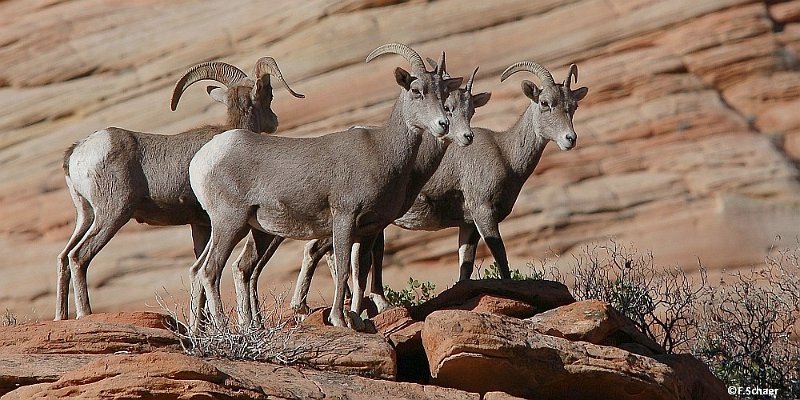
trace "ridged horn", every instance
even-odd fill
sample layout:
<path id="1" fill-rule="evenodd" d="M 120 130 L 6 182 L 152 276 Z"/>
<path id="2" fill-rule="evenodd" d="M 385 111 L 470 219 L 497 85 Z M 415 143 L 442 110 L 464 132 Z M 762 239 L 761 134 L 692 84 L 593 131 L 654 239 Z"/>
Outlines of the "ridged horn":
<path id="1" fill-rule="evenodd" d="M 477 65 L 473 72 L 466 84 L 465 89 L 467 93 L 471 93 L 472 88 L 474 81 L 474 79 L 479 68 Z"/>
<path id="2" fill-rule="evenodd" d="M 574 83 L 577 83 L 578 79 L 578 69 L 576 65 L 575 64 L 571 64 L 569 68 L 569 71 L 567 76 L 563 84 L 567 89 L 570 89 L 571 80 L 574 78 Z"/>
<path id="3" fill-rule="evenodd" d="M 388 43 L 380 46 L 372 51 L 366 58 L 366 63 L 381 55 L 389 53 L 399 54 L 405 58 L 411 65 L 413 71 L 426 71 L 426 70 L 423 60 L 416 51 L 404 44 L 398 43 Z"/>
<path id="4" fill-rule="evenodd" d="M 554 79 L 548 70 L 539 64 L 531 61 L 523 61 L 510 65 L 501 75 L 501 82 L 508 78 L 511 75 L 517 72 L 526 71 L 533 73 L 544 83 L 548 83 L 552 85 L 555 85 Z"/>
<path id="5" fill-rule="evenodd" d="M 254 68 L 254 79 L 260 79 L 265 74 L 277 77 L 288 91 L 296 98 L 304 98 L 304 95 L 296 92 L 291 88 L 285 80 L 275 60 L 271 57 L 262 57 L 257 62 Z"/>
<path id="6" fill-rule="evenodd" d="M 230 64 L 222 62 L 213 61 L 199 64 L 189 69 L 176 83 L 171 100 L 171 110 L 175 111 L 182 93 L 191 85 L 201 80 L 207 79 L 214 80 L 225 85 L 226 87 L 230 88 L 241 80 L 247 77 L 246 73 L 234 66 Z"/>

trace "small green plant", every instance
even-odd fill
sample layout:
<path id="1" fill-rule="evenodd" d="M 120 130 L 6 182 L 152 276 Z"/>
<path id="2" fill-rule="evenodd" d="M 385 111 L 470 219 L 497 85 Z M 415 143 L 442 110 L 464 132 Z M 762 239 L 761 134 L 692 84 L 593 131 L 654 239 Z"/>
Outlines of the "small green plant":
<path id="1" fill-rule="evenodd" d="M 409 278 L 407 287 L 399 291 L 395 291 L 388 286 L 384 287 L 385 296 L 390 303 L 396 306 L 413 306 L 418 305 L 433 298 L 435 295 L 435 285 L 431 282 L 420 282 L 413 278 Z"/>

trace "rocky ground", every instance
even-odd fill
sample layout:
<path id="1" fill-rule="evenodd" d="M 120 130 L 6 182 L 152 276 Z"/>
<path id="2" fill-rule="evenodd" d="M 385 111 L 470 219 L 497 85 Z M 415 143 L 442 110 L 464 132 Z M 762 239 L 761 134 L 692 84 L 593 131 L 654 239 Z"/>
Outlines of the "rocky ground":
<path id="1" fill-rule="evenodd" d="M 0 395 L 1 399 L 72 398 L 95 399 L 134 398 L 183 399 L 316 399 L 329 398 L 352 399 L 577 399 L 600 398 L 629 399 L 727 399 L 725 388 L 703 364 L 690 356 L 665 354 L 662 348 L 633 327 L 633 323 L 605 303 L 594 301 L 575 302 L 565 286 L 551 281 L 515 281 L 477 280 L 460 283 L 431 300 L 416 307 L 391 309 L 366 320 L 374 333 L 361 333 L 320 323 L 324 310 L 315 311 L 286 340 L 289 348 L 303 348 L 296 364 L 287 366 L 263 362 L 186 356 L 177 336 L 164 327 L 171 323 L 166 315 L 149 312 L 126 312 L 94 315 L 80 320 L 20 324 L 0 327 Z"/>
<path id="2" fill-rule="evenodd" d="M 406 42 L 430 58 L 447 49 L 449 70 L 463 76 L 480 64 L 476 90 L 493 92 L 492 101 L 473 118 L 476 126 L 507 128 L 527 105 L 516 78 L 500 84 L 499 73 L 513 62 L 532 59 L 549 67 L 560 81 L 573 61 L 580 67 L 579 84 L 591 88 L 575 117 L 578 147 L 567 153 L 550 146 L 502 229 L 513 265 L 560 255 L 552 262 L 565 268 L 585 245 L 611 237 L 653 251 L 660 264 L 694 267 L 698 259 L 712 271 L 760 264 L 771 246 L 796 247 L 800 213 L 800 189 L 797 166 L 800 155 L 800 1 L 576 0 L 465 2 L 460 1 L 320 0 L 298 2 L 233 0 L 218 2 L 12 0 L 0 3 L 0 231 L 0 305 L 26 320 L 51 319 L 54 305 L 55 258 L 74 227 L 74 212 L 61 172 L 62 153 L 71 143 L 109 125 L 170 134 L 201 123 L 222 122 L 223 107 L 209 100 L 201 84 L 187 91 L 176 113 L 167 110 L 174 80 L 190 66 L 206 60 L 225 60 L 249 71 L 259 56 L 274 55 L 292 86 L 308 97 L 299 101 L 278 88 L 274 107 L 281 120 L 280 135 L 312 136 L 357 124 L 378 124 L 387 114 L 397 90 L 391 71 L 403 61 L 389 56 L 366 65 L 362 60 L 374 47 L 389 41 Z M 150 227 L 129 223 L 94 261 L 88 278 L 96 311 L 142 310 L 153 304 L 156 291 L 185 299 L 187 268 L 192 260 L 188 227 Z M 410 277 L 436 282 L 440 290 L 451 285 L 456 276 L 456 231 L 411 232 L 391 228 L 387 240 L 386 282 L 398 289 Z M 286 243 L 263 275 L 262 284 L 278 292 L 290 290 L 298 268 L 302 243 Z M 321 268 L 309 298 L 318 304 L 330 303 L 331 283 Z M 482 247 L 479 256 L 491 263 L 491 258 Z"/>

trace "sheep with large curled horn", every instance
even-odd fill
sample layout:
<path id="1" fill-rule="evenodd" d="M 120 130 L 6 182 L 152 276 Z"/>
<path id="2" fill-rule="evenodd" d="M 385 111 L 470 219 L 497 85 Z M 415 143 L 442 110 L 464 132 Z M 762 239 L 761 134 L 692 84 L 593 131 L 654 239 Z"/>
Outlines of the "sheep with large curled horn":
<path id="1" fill-rule="evenodd" d="M 89 263 L 125 223 L 132 219 L 152 225 L 191 225 L 195 255 L 200 254 L 210 236 L 210 223 L 207 215 L 198 202 L 189 184 L 188 167 L 192 156 L 214 136 L 228 129 L 240 128 L 269 133 L 275 132 L 278 125 L 277 117 L 271 108 L 273 96 L 268 76 L 275 75 L 293 96 L 302 97 L 287 85 L 276 63 L 271 57 L 264 57 L 255 64 L 256 77 L 249 77 L 235 66 L 222 62 L 206 62 L 190 68 L 176 83 L 170 105 L 174 111 L 182 94 L 190 85 L 203 80 L 212 80 L 222 84 L 224 88 L 210 87 L 210 97 L 227 105 L 227 121 L 224 125 L 203 126 L 174 135 L 166 135 L 138 132 L 112 127 L 98 131 L 69 147 L 65 154 L 63 164 L 68 188 L 77 212 L 76 227 L 66 246 L 58 257 L 55 320 L 68 319 L 68 296 L 70 279 L 73 283 L 77 318 L 91 313 L 86 276 Z"/>

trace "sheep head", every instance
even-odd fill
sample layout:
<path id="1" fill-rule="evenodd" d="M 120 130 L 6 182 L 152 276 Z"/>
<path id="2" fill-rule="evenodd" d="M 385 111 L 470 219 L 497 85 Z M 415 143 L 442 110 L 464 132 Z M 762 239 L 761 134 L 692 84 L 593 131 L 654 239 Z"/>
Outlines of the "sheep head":
<path id="1" fill-rule="evenodd" d="M 439 139 L 443 139 L 448 134 L 450 122 L 443 108 L 447 96 L 461 85 L 463 78 L 452 78 L 443 76 L 441 71 L 428 71 L 418 53 L 406 45 L 398 43 L 389 43 L 381 46 L 372 51 L 367 57 L 366 63 L 381 55 L 390 53 L 402 55 L 411 65 L 411 72 L 407 71 L 399 67 L 395 69 L 395 80 L 402 89 L 400 96 L 395 105 L 395 109 L 411 130 L 426 130 Z"/>
<path id="2" fill-rule="evenodd" d="M 466 146 L 471 144 L 474 138 L 474 135 L 470 126 L 471 120 L 475 113 L 475 109 L 484 106 L 489 100 L 491 96 L 491 92 L 485 92 L 476 94 L 472 94 L 472 89 L 475 77 L 479 68 L 480 67 L 476 67 L 466 84 L 464 89 L 459 89 L 450 93 L 445 102 L 444 109 L 450 121 L 450 133 L 448 134 L 454 142 L 461 146 Z M 450 77 L 446 71 L 444 51 L 438 63 L 429 58 L 426 59 L 431 66 L 446 79 Z"/>
<path id="3" fill-rule="evenodd" d="M 509 66 L 501 75 L 501 82 L 516 72 L 525 71 L 535 74 L 542 82 L 542 86 L 538 87 L 531 81 L 523 80 L 521 84 L 523 93 L 531 100 L 531 104 L 526 112 L 536 132 L 546 139 L 555 141 L 561 150 L 569 150 L 575 147 L 577 139 L 572 120 L 579 101 L 585 97 L 588 92 L 588 88 L 584 87 L 572 90 L 570 86 L 572 79 L 577 83 L 578 70 L 576 65 L 571 64 L 567 78 L 561 83 L 557 84 L 548 70 L 535 62 L 527 61 L 522 61 Z"/>
<path id="4" fill-rule="evenodd" d="M 188 87 L 199 81 L 207 79 L 217 81 L 225 87 L 208 86 L 207 91 L 211 98 L 227 106 L 227 127 L 246 129 L 256 132 L 274 133 L 278 126 L 278 119 L 271 107 L 273 96 L 270 76 L 275 75 L 293 96 L 300 98 L 305 96 L 292 90 L 284 79 L 274 59 L 270 57 L 262 57 L 255 65 L 253 77 L 248 77 L 243 71 L 232 65 L 222 62 L 208 62 L 199 64 L 189 69 L 177 82 L 174 89 L 171 102 L 171 110 L 175 110 L 182 94 Z"/>

